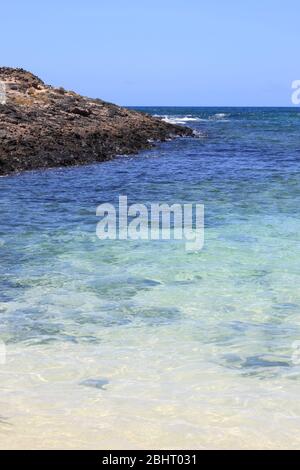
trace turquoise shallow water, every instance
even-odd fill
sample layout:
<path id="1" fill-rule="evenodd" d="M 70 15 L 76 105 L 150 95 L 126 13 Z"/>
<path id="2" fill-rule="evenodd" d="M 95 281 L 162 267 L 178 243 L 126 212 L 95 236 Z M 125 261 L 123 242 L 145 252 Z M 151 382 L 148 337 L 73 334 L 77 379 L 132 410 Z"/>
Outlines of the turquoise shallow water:
<path id="1" fill-rule="evenodd" d="M 297 109 L 245 108 L 145 108 L 147 112 L 162 116 L 169 121 L 190 125 L 199 133 L 198 137 L 166 142 L 137 156 L 122 157 L 100 165 L 32 172 L 1 178 L 0 279 L 0 337 L 7 347 L 7 362 L 1 366 L 0 428 L 2 447 L 131 447 L 188 447 L 192 448 L 257 447 L 300 447 L 300 405 L 298 400 L 300 381 L 300 325 L 299 254 L 300 250 L 299 189 L 300 157 L 299 133 L 300 113 Z M 201 252 L 186 252 L 183 241 L 100 241 L 96 236 L 96 206 L 104 202 L 117 203 L 119 194 L 126 194 L 130 203 L 173 202 L 196 202 L 205 204 L 205 245 Z"/>

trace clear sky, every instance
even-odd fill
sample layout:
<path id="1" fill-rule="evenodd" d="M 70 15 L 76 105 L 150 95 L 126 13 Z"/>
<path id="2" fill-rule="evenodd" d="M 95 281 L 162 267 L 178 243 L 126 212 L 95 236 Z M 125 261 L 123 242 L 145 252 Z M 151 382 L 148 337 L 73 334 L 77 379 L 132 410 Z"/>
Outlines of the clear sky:
<path id="1" fill-rule="evenodd" d="M 246 105 L 291 106 L 291 82 L 300 78 L 300 0 L 80 0 L 37 0 L 2 0 L 0 8 L 1 21 L 0 32 L 0 65 L 24 67 L 38 75 L 48 83 L 124 105 L 169 105 L 238 106 Z"/>

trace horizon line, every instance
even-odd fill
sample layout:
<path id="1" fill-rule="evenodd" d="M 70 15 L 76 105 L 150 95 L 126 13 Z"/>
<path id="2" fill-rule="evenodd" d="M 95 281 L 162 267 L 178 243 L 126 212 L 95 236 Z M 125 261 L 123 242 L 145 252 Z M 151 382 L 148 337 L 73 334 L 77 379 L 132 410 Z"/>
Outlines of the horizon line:
<path id="1" fill-rule="evenodd" d="M 118 106 L 130 108 L 131 107 L 136 107 L 134 108 L 141 107 L 145 108 L 150 107 L 148 108 L 155 107 L 163 107 L 168 108 L 166 107 L 187 108 L 281 108 L 296 109 L 300 109 L 300 104 L 299 106 L 295 105 L 290 106 L 278 105 L 223 105 L 120 105 Z"/>

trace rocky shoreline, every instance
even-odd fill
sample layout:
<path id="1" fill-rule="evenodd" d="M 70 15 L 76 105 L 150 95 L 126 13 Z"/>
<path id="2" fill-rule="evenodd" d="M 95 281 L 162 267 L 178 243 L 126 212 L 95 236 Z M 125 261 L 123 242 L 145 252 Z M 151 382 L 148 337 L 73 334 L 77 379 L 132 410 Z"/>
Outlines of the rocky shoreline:
<path id="1" fill-rule="evenodd" d="M 10 173 L 41 168 L 77 165 L 106 161 L 117 155 L 134 153 L 152 146 L 154 141 L 160 141 L 179 136 L 193 136 L 193 131 L 189 128 L 164 122 L 159 119 L 143 113 L 131 110 L 97 99 L 91 99 L 61 88 L 55 88 L 46 84 L 36 76 L 22 69 L 3 67 L 0 70 L 0 80 L 5 87 L 6 103 L 0 105 L 0 175 L 6 175 Z"/>

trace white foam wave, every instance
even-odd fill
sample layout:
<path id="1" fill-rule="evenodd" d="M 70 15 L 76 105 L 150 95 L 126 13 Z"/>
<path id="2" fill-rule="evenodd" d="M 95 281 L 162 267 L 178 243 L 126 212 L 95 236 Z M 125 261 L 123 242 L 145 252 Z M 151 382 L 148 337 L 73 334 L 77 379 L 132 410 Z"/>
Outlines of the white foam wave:
<path id="1" fill-rule="evenodd" d="M 197 130 L 193 130 L 193 133 L 194 137 L 203 139 L 204 137 L 205 139 L 206 135 L 204 132 L 201 132 Z"/>
<path id="2" fill-rule="evenodd" d="M 213 120 L 224 120 L 222 121 L 229 120 L 225 118 L 227 118 L 231 115 L 227 113 L 217 113 L 213 115 L 208 119 Z"/>
<path id="3" fill-rule="evenodd" d="M 230 114 L 228 113 L 217 113 L 212 115 L 207 118 L 203 118 L 197 117 L 190 115 L 183 116 L 165 115 L 164 116 L 155 114 L 154 117 L 158 117 L 162 119 L 164 121 L 173 124 L 180 124 L 185 125 L 190 122 L 202 122 L 217 121 L 228 122 Z"/>
<path id="4" fill-rule="evenodd" d="M 173 124 L 185 124 L 188 122 L 193 122 L 202 121 L 204 120 L 197 117 L 187 116 L 172 116 L 166 115 L 162 117 L 163 122 L 164 121 Z"/>

